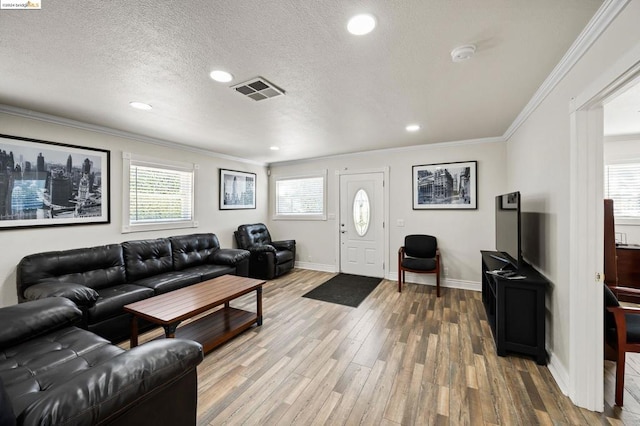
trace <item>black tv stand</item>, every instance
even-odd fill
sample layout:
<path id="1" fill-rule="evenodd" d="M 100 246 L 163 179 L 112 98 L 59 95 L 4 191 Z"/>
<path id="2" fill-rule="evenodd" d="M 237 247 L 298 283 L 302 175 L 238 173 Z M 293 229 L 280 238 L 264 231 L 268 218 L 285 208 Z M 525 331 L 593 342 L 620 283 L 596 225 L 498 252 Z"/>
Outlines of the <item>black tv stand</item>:
<path id="1" fill-rule="evenodd" d="M 533 356 L 539 365 L 544 365 L 548 362 L 545 346 L 545 294 L 549 281 L 532 267 L 524 262 L 514 271 L 515 275 L 503 276 L 490 272 L 500 270 L 504 267 L 502 253 L 491 251 L 481 251 L 482 257 L 482 298 L 488 321 L 494 337 L 498 356 L 506 356 L 508 352 L 518 353 Z"/>

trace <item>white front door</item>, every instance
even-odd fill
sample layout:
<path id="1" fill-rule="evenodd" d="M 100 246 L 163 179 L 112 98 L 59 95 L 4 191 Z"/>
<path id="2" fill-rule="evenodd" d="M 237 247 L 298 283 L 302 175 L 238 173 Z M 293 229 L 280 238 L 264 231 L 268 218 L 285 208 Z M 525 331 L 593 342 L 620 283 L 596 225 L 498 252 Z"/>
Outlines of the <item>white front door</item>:
<path id="1" fill-rule="evenodd" d="M 340 271 L 344 273 L 375 277 L 384 277 L 384 243 L 384 173 L 380 172 L 353 174 L 340 175 Z"/>

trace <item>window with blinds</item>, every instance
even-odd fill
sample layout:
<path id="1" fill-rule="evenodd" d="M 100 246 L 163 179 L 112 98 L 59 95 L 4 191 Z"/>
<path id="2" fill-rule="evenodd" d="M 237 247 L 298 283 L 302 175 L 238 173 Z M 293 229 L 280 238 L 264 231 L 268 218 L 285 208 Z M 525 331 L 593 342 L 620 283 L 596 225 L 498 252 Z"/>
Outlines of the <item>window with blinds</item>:
<path id="1" fill-rule="evenodd" d="M 610 164 L 605 166 L 605 197 L 614 200 L 614 217 L 619 218 L 640 219 L 640 163 L 620 163 L 618 164 Z"/>
<path id="2" fill-rule="evenodd" d="M 326 171 L 322 174 L 298 177 L 284 177 L 275 179 L 275 212 L 274 219 L 298 219 L 321 220 L 326 219 Z"/>
<path id="3" fill-rule="evenodd" d="M 191 227 L 197 226 L 194 217 L 194 165 L 170 162 L 164 163 L 160 160 L 143 159 L 125 155 L 124 168 L 125 177 L 124 208 L 123 232 L 132 232 L 138 230 L 149 230 Z"/>

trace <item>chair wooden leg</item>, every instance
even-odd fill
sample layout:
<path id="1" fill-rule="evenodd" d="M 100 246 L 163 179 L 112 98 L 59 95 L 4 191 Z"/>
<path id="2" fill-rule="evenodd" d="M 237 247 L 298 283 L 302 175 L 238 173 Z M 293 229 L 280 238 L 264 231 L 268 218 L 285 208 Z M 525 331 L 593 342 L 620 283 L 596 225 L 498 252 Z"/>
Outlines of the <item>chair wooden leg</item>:
<path id="1" fill-rule="evenodd" d="M 402 271 L 399 267 L 398 274 L 398 292 L 401 292 L 402 290 L 402 286 L 404 271 Z"/>
<path id="2" fill-rule="evenodd" d="M 618 354 L 616 368 L 616 379 L 615 398 L 615 402 L 619 407 L 623 407 L 624 381 L 625 368 L 626 356 L 626 352 L 618 347 Z"/>
<path id="3" fill-rule="evenodd" d="M 436 287 L 437 297 L 440 297 L 440 275 L 439 270 L 436 274 Z"/>

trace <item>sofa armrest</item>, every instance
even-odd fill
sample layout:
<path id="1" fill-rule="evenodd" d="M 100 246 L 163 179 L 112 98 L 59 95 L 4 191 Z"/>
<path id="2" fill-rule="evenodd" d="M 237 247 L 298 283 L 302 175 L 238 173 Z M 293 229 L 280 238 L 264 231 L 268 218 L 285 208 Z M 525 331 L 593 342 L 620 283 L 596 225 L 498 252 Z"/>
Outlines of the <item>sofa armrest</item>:
<path id="1" fill-rule="evenodd" d="M 94 305 L 99 296 L 95 290 L 80 284 L 68 283 L 63 283 L 55 281 L 45 282 L 28 287 L 25 291 L 24 295 L 27 300 L 36 300 L 51 297 L 64 297 L 72 301 L 77 305 L 81 307 L 90 307 Z"/>
<path id="2" fill-rule="evenodd" d="M 73 377 L 62 385 L 49 389 L 43 397 L 28 408 L 19 419 L 19 424 L 105 424 L 137 406 L 160 390 L 169 388 L 186 375 L 195 372 L 196 367 L 203 359 L 202 345 L 192 341 L 177 339 L 163 339 L 138 346 Z M 181 398 L 180 392 L 174 398 Z"/>
<path id="3" fill-rule="evenodd" d="M 214 252 L 212 256 L 212 260 L 214 264 L 218 264 L 235 266 L 240 262 L 250 257 L 250 252 L 246 250 L 238 249 L 219 249 Z"/>
<path id="4" fill-rule="evenodd" d="M 8 348 L 22 342 L 58 329 L 76 324 L 82 317 L 82 313 L 72 301 L 61 297 L 52 297 L 0 308 L 0 325 L 0 349 Z"/>
<path id="5" fill-rule="evenodd" d="M 288 250 L 292 251 L 295 250 L 296 245 L 296 241 L 294 240 L 284 240 L 280 241 L 272 241 L 271 244 L 272 245 L 277 249 L 282 250 Z"/>
<path id="6" fill-rule="evenodd" d="M 265 244 L 263 245 L 258 245 L 248 248 L 249 252 L 253 255 L 255 254 L 259 254 L 271 252 L 274 253 L 276 252 L 276 248 L 273 246 L 269 244 Z"/>

